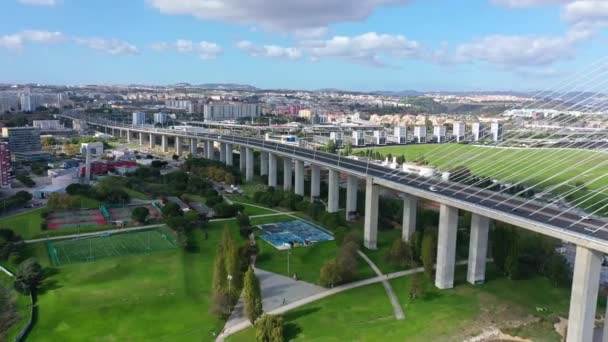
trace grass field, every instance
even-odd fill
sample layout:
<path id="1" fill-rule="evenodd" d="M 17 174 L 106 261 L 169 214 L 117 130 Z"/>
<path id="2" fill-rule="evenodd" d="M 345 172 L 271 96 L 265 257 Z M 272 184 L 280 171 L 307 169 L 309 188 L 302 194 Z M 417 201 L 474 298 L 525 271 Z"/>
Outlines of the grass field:
<path id="1" fill-rule="evenodd" d="M 41 229 L 41 224 L 43 220 L 41 215 L 45 209 L 36 209 L 27 212 L 3 218 L 0 219 L 0 227 L 11 229 L 21 236 L 24 239 L 29 239 L 38 236 L 43 232 Z"/>
<path id="2" fill-rule="evenodd" d="M 511 281 L 504 278 L 495 278 L 483 286 L 474 287 L 463 283 L 464 269 L 459 269 L 459 285 L 453 290 L 439 290 L 429 289 L 424 298 L 411 302 L 408 297 L 408 293 L 411 276 L 390 281 L 405 312 L 405 320 L 397 321 L 393 315 L 393 311 L 388 298 L 381 284 L 372 285 L 348 291 L 307 305 L 285 314 L 288 340 L 321 341 L 460 341 L 480 333 L 483 329 L 490 325 L 503 327 L 509 323 L 523 320 L 534 315 L 544 319 L 540 322 L 533 324 L 533 329 L 519 329 L 520 337 L 535 337 L 534 341 L 559 341 L 558 335 L 552 331 L 552 327 L 549 321 L 559 314 L 567 314 L 568 290 L 552 288 L 546 279 L 540 278 L 518 281 Z M 250 328 L 228 339 L 232 342 L 250 341 L 255 340 L 255 331 Z M 548 310 L 540 314 L 534 309 L 538 306 Z"/>
<path id="3" fill-rule="evenodd" d="M 39 300 L 39 319 L 27 341 L 83 341 L 87 340 L 116 341 L 213 341 L 212 333 L 220 330 L 224 322 L 208 313 L 214 256 L 224 225 L 230 225 L 236 237 L 237 226 L 233 221 L 209 223 L 207 240 L 198 230 L 195 234 L 197 247 L 195 252 L 186 252 L 180 249 L 169 250 L 148 254 L 105 259 L 90 263 L 74 264 L 51 270 L 52 276 L 45 281 Z M 31 254 L 39 257 L 45 265 L 49 265 L 49 259 L 44 250 L 44 244 L 35 244 L 28 247 Z"/>
<path id="4" fill-rule="evenodd" d="M 445 170 L 465 164 L 474 174 L 487 176 L 506 181 L 523 181 L 530 186 L 542 182 L 537 188 L 547 188 L 561 184 L 555 191 L 561 193 L 571 190 L 575 187 L 576 182 L 586 182 L 599 178 L 585 189 L 573 193 L 573 198 L 597 195 L 587 202 L 583 203 L 582 207 L 593 209 L 598 209 L 608 202 L 608 191 L 592 192 L 608 185 L 608 153 L 578 150 L 574 149 L 547 149 L 540 152 L 536 149 L 495 148 L 470 145 L 450 144 L 428 144 L 424 145 L 393 146 L 376 148 L 372 150 L 380 152 L 384 155 L 391 153 L 395 156 L 404 155 L 407 161 L 412 161 L 422 156 L 431 164 Z M 575 177 L 575 181 L 568 181 Z"/>
<path id="5" fill-rule="evenodd" d="M 59 266 L 76 263 L 87 262 L 92 262 L 107 258 L 121 256 L 150 253 L 170 249 L 177 248 L 175 239 L 170 231 L 157 229 L 131 232 L 125 233 L 118 233 L 106 236 L 99 236 L 80 239 L 73 239 L 47 242 L 50 258 L 54 266 Z"/>

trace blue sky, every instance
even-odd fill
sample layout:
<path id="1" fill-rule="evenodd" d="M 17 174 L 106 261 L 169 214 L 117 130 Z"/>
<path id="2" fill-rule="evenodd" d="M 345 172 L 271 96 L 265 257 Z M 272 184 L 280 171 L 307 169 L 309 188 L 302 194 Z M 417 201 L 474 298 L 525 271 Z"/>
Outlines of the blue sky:
<path id="1" fill-rule="evenodd" d="M 337 88 L 352 90 L 523 90 L 544 89 L 571 73 L 582 69 L 606 55 L 605 25 L 608 21 L 608 2 L 599 0 L 245 0 L 3 0 L 0 7 L 0 82 L 36 82 L 53 84 L 120 83 L 168 84 L 177 82 L 204 83 L 245 83 L 264 88 L 314 89 Z"/>

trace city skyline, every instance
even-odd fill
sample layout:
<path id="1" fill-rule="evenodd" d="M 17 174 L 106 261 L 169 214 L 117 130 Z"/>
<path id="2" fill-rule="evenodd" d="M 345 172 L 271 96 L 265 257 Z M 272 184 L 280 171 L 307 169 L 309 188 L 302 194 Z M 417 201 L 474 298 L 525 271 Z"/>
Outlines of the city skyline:
<path id="1" fill-rule="evenodd" d="M 90 1 L 86 5 L 70 0 L 7 0 L 0 7 L 2 13 L 11 13 L 0 24 L 0 71 L 3 75 L 2 83 L 84 84 L 113 84 L 232 83 L 249 84 L 260 88 L 306 89 L 334 88 L 358 91 L 384 90 L 458 91 L 497 90 L 529 91 L 545 87 L 603 57 L 604 26 L 608 21 L 608 4 L 599 1 L 539 0 L 476 0 L 468 2 L 467 7 L 445 1 L 365 0 L 353 5 L 342 0 L 318 1 L 282 6 L 280 2 L 266 1 L 262 5 L 250 6 L 237 0 L 219 2 L 199 1 L 138 0 L 127 3 L 116 1 Z"/>

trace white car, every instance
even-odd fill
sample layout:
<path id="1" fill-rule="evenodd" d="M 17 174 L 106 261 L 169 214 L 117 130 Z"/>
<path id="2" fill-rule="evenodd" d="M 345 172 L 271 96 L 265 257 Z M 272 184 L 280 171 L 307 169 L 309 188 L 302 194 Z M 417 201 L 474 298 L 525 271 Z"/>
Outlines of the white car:
<path id="1" fill-rule="evenodd" d="M 433 192 L 437 192 L 438 190 L 435 186 L 431 186 L 430 185 L 429 190 Z"/>

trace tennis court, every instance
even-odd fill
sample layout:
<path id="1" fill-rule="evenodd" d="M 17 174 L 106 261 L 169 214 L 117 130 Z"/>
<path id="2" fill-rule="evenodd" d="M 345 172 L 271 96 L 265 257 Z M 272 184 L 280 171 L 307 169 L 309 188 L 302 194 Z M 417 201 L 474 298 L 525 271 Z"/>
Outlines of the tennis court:
<path id="1" fill-rule="evenodd" d="M 281 250 L 296 247 L 307 246 L 318 242 L 334 240 L 333 234 L 332 235 L 321 228 L 304 221 L 298 220 L 261 225 L 257 227 L 262 230 L 261 238 L 272 245 L 276 248 Z"/>
<path id="2" fill-rule="evenodd" d="M 139 207 L 143 207 L 147 208 L 149 212 L 152 219 L 161 219 L 161 214 L 158 209 L 154 205 L 150 204 L 140 205 L 121 207 L 112 207 L 106 206 L 109 214 L 109 220 L 113 222 L 120 221 L 130 221 L 132 217 L 132 212 L 135 208 Z"/>
<path id="3" fill-rule="evenodd" d="M 48 214 L 47 221 L 47 227 L 49 230 L 53 230 L 65 228 L 74 228 L 87 227 L 106 224 L 106 221 L 100 209 L 88 209 L 86 210 L 75 210 L 55 211 Z"/>
<path id="4" fill-rule="evenodd" d="M 176 241 L 172 233 L 167 230 L 161 229 L 150 230 L 111 234 L 107 233 L 92 237 L 47 242 L 48 252 L 53 265 L 58 266 L 86 262 L 91 262 L 107 258 L 149 253 L 177 248 Z"/>

